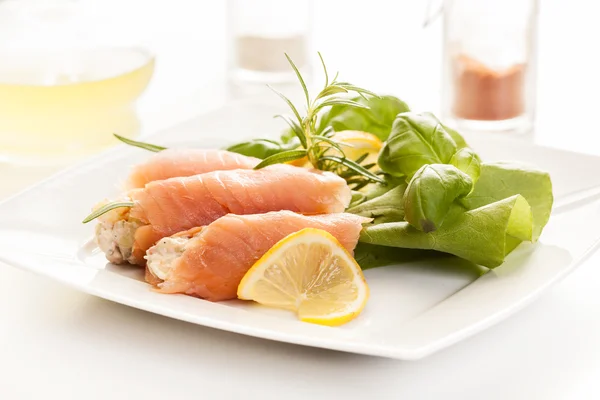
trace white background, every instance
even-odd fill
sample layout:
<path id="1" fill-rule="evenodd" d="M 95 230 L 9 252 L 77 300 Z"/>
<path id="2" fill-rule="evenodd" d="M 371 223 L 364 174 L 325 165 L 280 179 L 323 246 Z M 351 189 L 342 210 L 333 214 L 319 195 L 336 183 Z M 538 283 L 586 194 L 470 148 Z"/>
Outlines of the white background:
<path id="1" fill-rule="evenodd" d="M 59 398 L 110 399 L 157 398 L 311 398 L 577 399 L 600 398 L 600 290 L 599 256 L 594 257 L 532 306 L 497 326 L 447 350 L 415 363 L 359 356 L 281 344 L 208 329 L 150 314 L 85 295 L 30 274 L 0 264 L 0 399 Z M 369 1 L 317 1 L 314 30 L 316 49 L 322 51 L 332 69 L 341 69 L 344 78 L 365 87 L 391 92 L 407 100 L 417 109 L 437 109 L 439 101 L 440 22 L 424 31 L 420 28 L 426 2 L 373 0 Z M 115 26 L 106 29 L 122 29 L 123 34 L 142 37 L 157 53 L 157 74 L 140 103 L 139 112 L 147 132 L 179 122 L 218 104 L 228 98 L 225 83 L 225 2 L 104 0 L 91 2 L 115 19 Z M 600 36 L 595 3 L 585 0 L 565 2 L 543 0 L 541 9 L 538 120 L 535 134 L 526 140 L 600 155 L 600 129 L 597 123 L 600 61 L 594 41 Z M 43 177 L 52 169 L 26 169 L 0 165 L 3 196 Z"/>

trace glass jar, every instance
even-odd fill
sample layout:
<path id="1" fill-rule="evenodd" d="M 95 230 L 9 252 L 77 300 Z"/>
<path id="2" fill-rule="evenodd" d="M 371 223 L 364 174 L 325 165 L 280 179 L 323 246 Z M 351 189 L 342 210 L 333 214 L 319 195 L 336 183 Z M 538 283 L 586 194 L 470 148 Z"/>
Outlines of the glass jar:
<path id="1" fill-rule="evenodd" d="M 447 0 L 444 4 L 443 14 L 444 26 L 444 45 L 442 109 L 445 119 L 451 120 L 458 129 L 480 132 L 487 131 L 517 132 L 523 133 L 532 129 L 534 119 L 536 87 L 536 40 L 538 0 Z"/>
<path id="2" fill-rule="evenodd" d="M 283 53 L 287 53 L 304 76 L 308 75 L 310 71 L 310 58 L 309 50 L 311 15 L 311 0 L 296 0 L 292 1 L 272 0 L 228 0 L 229 76 L 234 83 L 281 83 L 296 82 L 296 76 Z"/>
<path id="3" fill-rule="evenodd" d="M 126 26 L 122 29 L 112 16 L 115 10 L 104 10 L 106 15 L 86 2 L 62 0 L 10 0 L 0 2 L 0 127 L 0 160 L 32 164 L 66 163 L 116 144 L 112 132 L 131 137 L 138 134 L 140 125 L 134 106 L 135 101 L 147 87 L 154 70 L 154 57 L 138 37 L 128 36 Z"/>

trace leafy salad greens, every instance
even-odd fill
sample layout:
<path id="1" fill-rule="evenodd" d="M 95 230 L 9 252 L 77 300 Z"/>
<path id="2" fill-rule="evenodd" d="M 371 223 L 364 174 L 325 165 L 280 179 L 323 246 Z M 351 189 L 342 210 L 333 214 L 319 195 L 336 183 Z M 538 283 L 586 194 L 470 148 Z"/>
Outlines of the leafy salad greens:
<path id="1" fill-rule="evenodd" d="M 379 165 L 384 172 L 405 180 L 406 185 L 399 185 L 385 194 L 352 207 L 347 211 L 374 218 L 374 222 L 363 230 L 360 241 L 371 245 L 439 251 L 452 254 L 489 268 L 500 266 L 508 254 L 524 241 L 536 242 L 549 219 L 553 201 L 551 180 L 549 174 L 534 167 L 516 163 L 484 163 L 464 141 L 454 130 L 452 134 L 431 114 L 406 112 L 398 115 L 387 141 L 379 155 Z"/>
<path id="2" fill-rule="evenodd" d="M 338 81 L 337 75 L 330 81 L 325 63 L 319 53 L 325 76 L 325 86 L 312 100 L 301 75 L 291 59 L 287 57 L 300 82 L 306 98 L 306 116 L 302 117 L 296 107 L 283 94 L 276 92 L 292 109 L 294 116 L 280 116 L 289 126 L 279 140 L 260 138 L 232 145 L 227 150 L 263 160 L 256 168 L 276 163 L 304 160 L 315 168 L 335 172 L 346 180 L 353 191 L 352 200 L 347 212 L 371 218 L 372 222 L 364 226 L 354 256 L 363 269 L 396 264 L 411 260 L 450 254 L 489 268 L 495 268 L 503 263 L 507 255 L 523 242 L 536 242 L 549 219 L 553 202 L 552 183 L 548 173 L 526 164 L 484 161 L 468 144 L 460 133 L 445 125 L 432 114 L 412 112 L 405 102 L 391 95 L 380 96 L 346 82 Z M 366 161 L 368 153 L 353 160 L 346 156 L 343 143 L 336 142 L 334 133 L 350 130 L 370 133 L 384 142 L 375 163 Z M 124 142 L 151 151 L 162 151 L 163 147 L 115 136 Z"/>
<path id="3" fill-rule="evenodd" d="M 347 211 L 374 218 L 374 223 L 363 230 L 360 241 L 374 245 L 414 249 L 434 250 L 452 254 L 489 268 L 500 266 L 508 254 L 524 241 L 536 242 L 549 218 L 553 200 L 551 179 L 547 173 L 530 166 L 514 163 L 483 163 L 474 151 L 460 137 L 457 144 L 457 132 L 450 133 L 433 115 L 406 112 L 398 115 L 387 141 L 379 155 L 379 165 L 384 172 L 405 180 L 406 185 L 400 185 L 385 194 L 352 207 Z"/>
<path id="4" fill-rule="evenodd" d="M 536 242 L 549 219 L 553 203 L 552 184 L 549 174 L 532 166 L 516 163 L 482 161 L 474 149 L 470 148 L 461 134 L 445 125 L 432 114 L 412 112 L 406 103 L 393 96 L 378 96 L 360 88 L 358 95 L 341 102 L 338 97 L 327 100 L 330 95 L 349 92 L 354 86 L 345 83 L 341 90 L 327 87 L 316 97 L 329 106 L 319 108 L 320 113 L 311 113 L 309 100 L 309 128 L 298 135 L 298 127 L 293 125 L 282 136 L 280 140 L 258 139 L 230 146 L 228 150 L 263 159 L 286 161 L 303 147 L 306 137 L 331 138 L 330 132 L 353 130 L 371 133 L 384 142 L 377 160 L 377 169 L 373 172 L 379 179 L 364 174 L 371 181 L 356 188 L 348 212 L 372 218 L 372 222 L 364 226 L 356 252 L 356 258 L 363 269 L 386 265 L 390 265 L 443 253 L 451 254 L 488 268 L 494 268 L 502 264 L 508 254 L 524 241 Z M 343 150 L 330 139 L 321 139 L 340 151 L 338 163 L 345 158 Z M 300 127 L 307 126 L 307 118 L 301 118 L 293 107 Z M 289 60 L 299 76 L 308 101 L 309 96 L 304 83 L 293 63 Z"/>

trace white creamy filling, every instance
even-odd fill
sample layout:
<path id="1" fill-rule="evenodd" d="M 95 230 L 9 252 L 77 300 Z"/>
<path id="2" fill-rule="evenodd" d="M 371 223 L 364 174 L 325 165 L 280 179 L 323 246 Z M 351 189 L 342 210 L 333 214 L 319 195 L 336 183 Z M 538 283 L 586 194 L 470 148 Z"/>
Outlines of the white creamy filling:
<path id="1" fill-rule="evenodd" d="M 166 279 L 174 261 L 183 254 L 186 244 L 189 242 L 190 238 L 184 237 L 168 237 L 162 239 L 154 246 L 149 249 L 144 257 L 147 261 L 147 267 L 156 277 L 162 280 Z"/>
<path id="2" fill-rule="evenodd" d="M 114 221 L 108 220 L 100 221 L 96 226 L 96 241 L 101 250 L 105 253 L 106 257 L 111 263 L 120 264 L 127 262 L 134 263 L 137 261 L 132 258 L 132 249 L 134 241 L 134 233 L 141 224 L 135 221 L 121 220 Z"/>

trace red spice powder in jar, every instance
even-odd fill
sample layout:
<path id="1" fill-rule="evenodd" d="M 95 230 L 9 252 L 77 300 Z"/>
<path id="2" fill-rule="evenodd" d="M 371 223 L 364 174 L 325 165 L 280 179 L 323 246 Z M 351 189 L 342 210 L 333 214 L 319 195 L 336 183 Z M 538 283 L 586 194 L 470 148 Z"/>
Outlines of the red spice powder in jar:
<path id="1" fill-rule="evenodd" d="M 489 121 L 510 119 L 522 115 L 525 111 L 525 102 L 524 98 L 525 88 L 525 64 L 516 64 L 504 70 L 494 70 L 479 62 L 465 55 L 461 55 L 455 58 L 453 67 L 454 89 L 453 112 L 456 117 L 464 119 Z"/>

